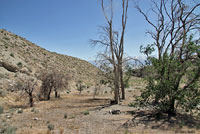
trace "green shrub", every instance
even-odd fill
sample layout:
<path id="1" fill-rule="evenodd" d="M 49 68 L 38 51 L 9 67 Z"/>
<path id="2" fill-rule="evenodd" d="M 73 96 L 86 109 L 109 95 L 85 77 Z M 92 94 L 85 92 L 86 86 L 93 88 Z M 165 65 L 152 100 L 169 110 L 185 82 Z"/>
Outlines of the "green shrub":
<path id="1" fill-rule="evenodd" d="M 52 124 L 48 124 L 48 129 L 50 130 L 54 130 L 54 125 Z"/>
<path id="2" fill-rule="evenodd" d="M 64 119 L 67 119 L 67 114 L 64 114 Z"/>
<path id="3" fill-rule="evenodd" d="M 16 134 L 16 132 L 17 128 L 10 126 L 8 126 L 8 129 L 7 127 L 4 133 L 5 134 Z"/>
<path id="4" fill-rule="evenodd" d="M 33 108 L 32 107 L 31 112 L 35 112 L 35 108 Z"/>
<path id="5" fill-rule="evenodd" d="M 9 125 L 10 124 L 4 123 L 0 125 L 2 125 L 0 128 L 1 128 L 0 131 L 1 134 L 16 134 L 16 132 L 17 128 Z"/>
<path id="6" fill-rule="evenodd" d="M 9 54 L 11 55 L 9 56 L 14 57 L 14 54 L 12 53 Z"/>
<path id="7" fill-rule="evenodd" d="M 3 112 L 3 108 L 4 107 L 0 106 L 0 114 L 4 113 Z"/>
<path id="8" fill-rule="evenodd" d="M 20 62 L 18 62 L 17 65 L 18 67 L 22 67 L 22 63 Z"/>
<path id="9" fill-rule="evenodd" d="M 69 119 L 70 118 L 71 119 L 76 118 L 76 115 L 70 115 Z"/>
<path id="10" fill-rule="evenodd" d="M 4 37 L 5 40 L 11 40 L 7 37 Z"/>
<path id="11" fill-rule="evenodd" d="M 17 110 L 17 113 L 23 113 L 23 110 L 21 108 Z"/>
<path id="12" fill-rule="evenodd" d="M 83 114 L 85 115 L 89 115 L 89 111 L 84 111 Z"/>

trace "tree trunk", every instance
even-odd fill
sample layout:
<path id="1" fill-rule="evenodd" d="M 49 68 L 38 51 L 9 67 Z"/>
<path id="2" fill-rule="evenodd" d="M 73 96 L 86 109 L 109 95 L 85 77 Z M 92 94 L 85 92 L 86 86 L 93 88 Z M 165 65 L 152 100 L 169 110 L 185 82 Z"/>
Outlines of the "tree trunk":
<path id="1" fill-rule="evenodd" d="M 55 92 L 55 98 L 58 98 L 58 93 L 56 89 Z"/>
<path id="2" fill-rule="evenodd" d="M 50 96 L 51 94 L 52 88 L 51 88 L 48 93 L 47 96 L 47 100 L 50 100 Z"/>
<path id="3" fill-rule="evenodd" d="M 168 115 L 172 116 L 176 115 L 175 108 L 175 99 L 173 97 L 170 102 L 169 108 L 167 112 L 168 114 Z"/>
<path id="4" fill-rule="evenodd" d="M 114 69 L 114 83 L 115 95 L 114 97 L 115 103 L 116 104 L 120 103 L 119 102 L 119 74 L 117 73 L 119 73 L 116 68 L 115 66 Z"/>
<path id="5" fill-rule="evenodd" d="M 79 94 L 81 94 L 82 90 L 82 85 L 80 85 L 80 90 Z"/>
<path id="6" fill-rule="evenodd" d="M 125 100 L 125 90 L 124 86 L 123 73 L 122 68 L 120 68 L 120 80 L 121 86 L 122 96 L 122 100 Z"/>
<path id="7" fill-rule="evenodd" d="M 29 95 L 29 101 L 30 107 L 33 107 L 33 97 L 31 92 Z"/>

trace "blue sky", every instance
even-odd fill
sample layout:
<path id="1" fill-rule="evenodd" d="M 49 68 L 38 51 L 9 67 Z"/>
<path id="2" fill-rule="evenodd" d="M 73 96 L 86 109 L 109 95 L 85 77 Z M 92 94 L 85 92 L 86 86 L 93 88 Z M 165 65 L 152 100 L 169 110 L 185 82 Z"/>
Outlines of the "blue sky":
<path id="1" fill-rule="evenodd" d="M 0 27 L 19 35 L 44 48 L 51 51 L 68 55 L 76 57 L 87 60 L 91 60 L 95 59 L 95 56 L 99 50 L 98 48 L 92 48 L 89 42 L 90 39 L 98 39 L 98 26 L 105 24 L 105 20 L 102 13 L 100 3 L 96 0 L 0 0 Z M 134 8 L 133 3 L 130 3 L 129 11 L 128 20 L 125 38 L 125 49 L 126 53 L 130 56 L 135 56 L 142 55 L 139 51 L 140 45 L 150 43 L 151 39 L 145 34 L 146 30 L 150 28 L 150 27 L 145 21 L 142 15 L 139 14 Z M 119 2 L 118 4 L 117 2 L 115 10 L 118 12 L 120 8 Z M 141 6 L 145 8 L 147 5 L 145 1 Z M 116 17 L 116 20 L 121 21 L 120 18 Z M 117 26 L 116 29 L 120 29 Z"/>

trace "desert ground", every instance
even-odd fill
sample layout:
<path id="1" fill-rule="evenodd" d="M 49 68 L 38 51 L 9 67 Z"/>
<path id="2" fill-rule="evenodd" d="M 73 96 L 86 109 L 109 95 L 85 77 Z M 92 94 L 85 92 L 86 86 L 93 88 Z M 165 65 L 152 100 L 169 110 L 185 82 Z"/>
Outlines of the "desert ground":
<path id="1" fill-rule="evenodd" d="M 33 108 L 28 107 L 25 102 L 17 105 L 9 106 L 10 108 L 0 115 L 0 124 L 4 125 L 8 125 L 12 128 L 16 128 L 16 133 L 19 134 L 184 134 L 200 134 L 200 126 L 199 128 L 200 123 L 199 119 L 188 115 L 179 114 L 175 117 L 170 118 L 166 115 L 160 115 L 159 118 L 153 110 L 149 107 L 142 108 L 138 107 L 136 108 L 127 106 L 134 100 L 133 95 L 140 95 L 140 89 L 145 88 L 142 85 L 143 81 L 136 79 L 132 81 L 135 86 L 126 90 L 126 100 L 122 101 L 117 105 L 110 105 L 110 100 L 112 99 L 112 95 L 109 93 L 102 95 L 98 95 L 94 97 L 92 93 L 85 91 L 81 94 L 77 92 L 73 92 L 69 94 L 65 93 L 61 94 L 61 98 L 54 98 L 52 93 L 52 97 L 50 101 L 36 101 Z M 121 111 L 116 113 L 111 114 L 115 110 Z"/>

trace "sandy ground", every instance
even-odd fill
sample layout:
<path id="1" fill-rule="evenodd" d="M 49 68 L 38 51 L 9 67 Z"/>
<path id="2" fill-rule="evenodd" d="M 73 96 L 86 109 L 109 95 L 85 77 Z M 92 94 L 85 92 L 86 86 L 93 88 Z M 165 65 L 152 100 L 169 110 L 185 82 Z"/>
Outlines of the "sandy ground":
<path id="1" fill-rule="evenodd" d="M 2 114 L 0 117 L 0 123 L 5 122 L 12 126 L 15 126 L 17 129 L 16 133 L 19 134 L 183 134 L 200 134 L 200 130 L 196 128 L 200 125 L 198 120 L 196 120 L 191 117 L 180 115 L 175 118 L 168 118 L 163 116 L 159 119 L 156 119 L 153 112 L 148 108 L 143 109 L 141 108 L 137 108 L 129 107 L 128 104 L 132 101 L 133 97 L 132 96 L 137 93 L 133 90 L 134 91 L 127 91 L 127 99 L 118 105 L 114 105 L 110 106 L 109 103 L 111 98 L 108 96 L 98 96 L 94 99 L 92 95 L 86 94 L 82 95 L 76 94 L 63 95 L 57 99 L 53 98 L 49 101 L 43 101 L 34 103 L 34 108 L 22 108 L 24 113 L 16 113 L 15 110 L 11 112 Z M 120 110 L 121 113 L 114 115 L 109 113 L 110 110 Z M 9 114 L 12 118 L 6 118 Z M 53 130 L 49 130 L 50 127 Z"/>

